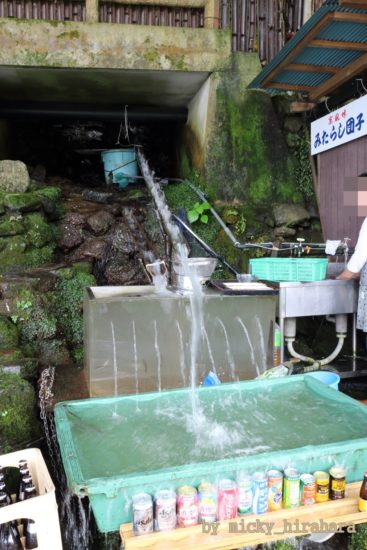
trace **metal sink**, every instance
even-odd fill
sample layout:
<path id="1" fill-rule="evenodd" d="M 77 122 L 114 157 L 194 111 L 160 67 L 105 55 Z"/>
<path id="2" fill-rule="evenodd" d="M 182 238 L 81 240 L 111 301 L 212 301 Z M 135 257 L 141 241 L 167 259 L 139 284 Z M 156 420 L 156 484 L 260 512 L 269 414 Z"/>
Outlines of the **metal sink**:
<path id="1" fill-rule="evenodd" d="M 284 360 L 284 345 L 283 341 L 284 329 L 284 319 L 292 317 L 300 317 L 343 314 L 353 314 L 353 348 L 354 354 L 356 349 L 356 315 L 358 300 L 358 281 L 352 280 L 336 280 L 335 277 L 340 274 L 344 268 L 344 264 L 328 264 L 327 279 L 313 282 L 283 282 L 275 283 L 279 290 L 277 309 L 281 334 L 281 360 Z"/>

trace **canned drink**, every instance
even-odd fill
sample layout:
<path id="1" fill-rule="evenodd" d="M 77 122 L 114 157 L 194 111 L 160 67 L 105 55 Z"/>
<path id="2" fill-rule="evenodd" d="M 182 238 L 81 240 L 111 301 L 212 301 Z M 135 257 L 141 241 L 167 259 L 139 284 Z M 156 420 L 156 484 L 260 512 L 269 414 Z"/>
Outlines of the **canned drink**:
<path id="1" fill-rule="evenodd" d="M 314 476 L 310 474 L 303 474 L 300 478 L 300 496 L 301 504 L 305 506 L 314 505 L 316 501 L 316 485 Z"/>
<path id="2" fill-rule="evenodd" d="M 330 476 L 330 487 L 329 485 L 330 493 L 330 500 L 336 500 L 341 499 L 345 497 L 345 491 L 346 479 L 345 470 L 341 467 L 336 466 L 331 468 L 329 472 Z"/>
<path id="3" fill-rule="evenodd" d="M 254 514 L 260 514 L 268 512 L 268 481 L 265 472 L 255 472 L 252 477 L 253 501 L 252 510 Z"/>
<path id="4" fill-rule="evenodd" d="M 284 508 L 291 508 L 298 507 L 300 503 L 300 474 L 296 469 L 292 468 L 287 468 L 284 472 L 283 497 L 283 504 Z"/>
<path id="5" fill-rule="evenodd" d="M 198 490 L 198 502 L 199 518 L 199 522 L 214 523 L 217 519 L 217 510 L 218 504 L 217 489 L 212 483 L 208 482 L 204 482 L 199 485 Z"/>
<path id="6" fill-rule="evenodd" d="M 164 531 L 174 529 L 176 526 L 177 521 L 176 510 L 176 495 L 174 491 L 170 489 L 164 489 L 156 492 L 154 501 L 155 507 L 155 531 Z"/>
<path id="7" fill-rule="evenodd" d="M 193 526 L 198 524 L 198 496 L 196 488 L 189 486 L 183 486 L 178 489 L 177 504 L 177 513 L 178 525 L 182 527 L 186 527 Z"/>
<path id="8" fill-rule="evenodd" d="M 274 511 L 282 509 L 282 497 L 283 479 L 283 475 L 281 471 L 275 470 L 270 470 L 267 472 L 268 486 L 268 511 Z"/>
<path id="9" fill-rule="evenodd" d="M 253 499 L 252 484 L 252 478 L 248 475 L 242 475 L 238 481 L 238 498 L 237 511 L 240 516 L 250 514 L 252 511 L 252 503 Z"/>
<path id="10" fill-rule="evenodd" d="M 138 493 L 132 497 L 132 504 L 133 526 L 133 533 L 137 536 L 147 534 L 153 532 L 153 501 L 151 496 L 147 493 Z"/>
<path id="11" fill-rule="evenodd" d="M 316 486 L 316 503 L 328 501 L 329 497 L 329 481 L 330 477 L 328 473 L 324 471 L 315 471 L 314 474 Z"/>
<path id="12" fill-rule="evenodd" d="M 235 482 L 229 479 L 223 479 L 219 481 L 218 500 L 218 520 L 228 520 L 233 519 L 237 517 L 237 487 Z"/>

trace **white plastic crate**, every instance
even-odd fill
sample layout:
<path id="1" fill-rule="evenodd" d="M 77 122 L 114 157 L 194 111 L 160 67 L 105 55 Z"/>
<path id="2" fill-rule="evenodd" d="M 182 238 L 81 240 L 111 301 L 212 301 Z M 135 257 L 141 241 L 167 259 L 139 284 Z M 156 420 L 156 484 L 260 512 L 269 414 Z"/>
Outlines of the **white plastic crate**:
<path id="1" fill-rule="evenodd" d="M 28 518 L 35 521 L 38 541 L 38 550 L 62 550 L 62 546 L 59 520 L 55 495 L 55 488 L 48 471 L 40 449 L 32 448 L 7 454 L 0 455 L 0 466 L 5 468 L 10 466 L 18 468 L 19 460 L 23 459 L 27 460 L 29 470 L 36 488 L 37 496 L 21 502 L 17 502 L 0 509 L 0 524 L 22 518 Z"/>

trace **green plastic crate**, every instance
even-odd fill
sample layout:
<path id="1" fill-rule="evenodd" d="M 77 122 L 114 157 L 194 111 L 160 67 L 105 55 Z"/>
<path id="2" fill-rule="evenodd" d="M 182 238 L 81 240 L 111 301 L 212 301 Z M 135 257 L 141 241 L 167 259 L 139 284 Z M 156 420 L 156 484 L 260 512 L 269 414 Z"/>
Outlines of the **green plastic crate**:
<path id="1" fill-rule="evenodd" d="M 321 280 L 325 279 L 326 275 L 328 260 L 327 258 L 259 258 L 250 260 L 250 272 L 260 279 L 274 281 L 308 282 Z"/>
<path id="2" fill-rule="evenodd" d="M 207 445 L 212 432 L 206 432 L 206 423 L 198 443 L 185 419 L 191 408 L 191 388 L 125 396 L 89 399 L 59 403 L 55 407 L 56 430 L 70 493 L 89 497 L 98 528 L 102 533 L 118 530 L 121 523 L 132 521 L 131 497 L 138 492 L 147 492 L 153 495 L 159 488 L 170 487 L 176 490 L 183 485 L 197 486 L 204 480 L 215 482 L 223 478 L 235 478 L 238 471 L 250 473 L 274 468 L 282 470 L 291 465 L 303 473 L 311 473 L 317 470 L 327 470 L 335 464 L 342 464 L 346 469 L 347 482 L 360 481 L 366 469 L 367 459 L 367 407 L 351 398 L 308 375 L 294 375 L 282 378 L 231 383 L 197 389 L 198 399 L 208 419 L 215 421 L 216 432 L 222 425 L 229 443 L 212 447 Z M 205 446 L 201 438 L 205 437 Z"/>

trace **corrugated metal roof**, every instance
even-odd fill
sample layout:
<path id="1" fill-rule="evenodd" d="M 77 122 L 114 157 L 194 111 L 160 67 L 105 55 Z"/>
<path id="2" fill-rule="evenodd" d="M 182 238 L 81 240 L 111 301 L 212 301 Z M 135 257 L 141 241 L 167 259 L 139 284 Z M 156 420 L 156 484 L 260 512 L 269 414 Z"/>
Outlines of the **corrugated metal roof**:
<path id="1" fill-rule="evenodd" d="M 283 83 L 296 86 L 317 86 L 321 84 L 327 80 L 331 75 L 327 73 L 317 73 L 297 71 L 284 70 L 271 81 L 275 83 Z"/>
<path id="2" fill-rule="evenodd" d="M 360 57 L 363 53 L 359 51 L 347 50 L 342 50 L 334 48 L 305 47 L 298 56 L 294 58 L 293 63 L 297 63 L 321 66 L 327 66 L 339 68 L 343 68 Z"/>
<path id="3" fill-rule="evenodd" d="M 358 61 L 361 56 L 367 54 L 366 46 L 367 42 L 367 17 L 365 21 L 357 15 L 367 16 L 367 8 L 354 8 L 340 7 L 338 0 L 328 0 L 301 28 L 296 34 L 248 86 L 250 88 L 263 88 L 271 90 L 277 89 L 276 83 L 282 89 L 310 91 L 312 87 L 316 88 L 335 76 L 337 69 L 341 70 Z M 321 71 L 325 65 L 330 71 Z M 326 42 L 330 40 L 330 47 Z M 304 72 L 301 65 L 305 65 Z M 359 50 L 357 44 L 361 45 Z M 289 83 L 289 88 L 285 87 Z"/>
<path id="4" fill-rule="evenodd" d="M 367 43 L 367 29 L 366 24 L 360 23 L 355 23 L 339 21 L 335 21 L 326 26 L 316 37 L 318 39 L 330 40 L 339 41 L 358 42 Z"/>

